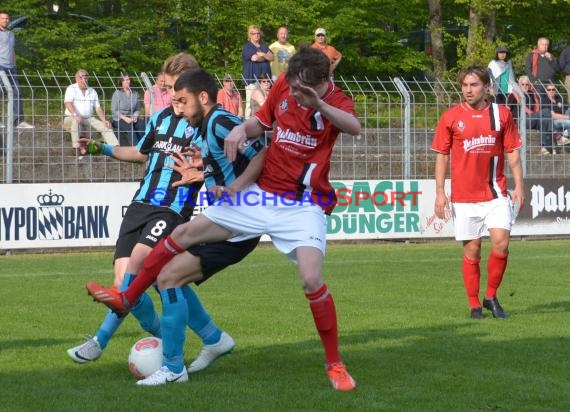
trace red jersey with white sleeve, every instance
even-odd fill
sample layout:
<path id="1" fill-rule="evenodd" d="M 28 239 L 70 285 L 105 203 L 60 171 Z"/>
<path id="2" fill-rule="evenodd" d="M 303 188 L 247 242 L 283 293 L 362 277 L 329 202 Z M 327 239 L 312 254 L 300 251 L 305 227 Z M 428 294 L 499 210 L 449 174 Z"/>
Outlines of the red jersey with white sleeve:
<path id="1" fill-rule="evenodd" d="M 285 78 L 285 74 L 281 74 L 271 89 L 265 102 L 255 116 L 262 125 L 273 128 L 272 140 L 266 153 L 263 170 L 258 181 L 259 187 L 265 191 L 309 202 L 309 197 L 329 215 L 338 201 L 329 180 L 330 158 L 335 142 L 340 130 L 319 112 L 314 109 L 300 106 L 290 94 L 290 88 Z M 324 102 L 341 110 L 356 116 L 352 99 L 330 81 L 327 90 L 321 98 Z"/>
<path id="2" fill-rule="evenodd" d="M 488 103 L 484 108 L 476 110 L 468 107 L 464 102 L 445 111 L 437 126 L 431 149 L 442 154 L 451 154 L 451 202 L 473 203 L 487 201 L 498 197 L 507 195 L 506 178 L 504 174 L 504 153 L 513 151 L 522 147 L 522 142 L 517 128 L 510 111 L 506 106 Z"/>

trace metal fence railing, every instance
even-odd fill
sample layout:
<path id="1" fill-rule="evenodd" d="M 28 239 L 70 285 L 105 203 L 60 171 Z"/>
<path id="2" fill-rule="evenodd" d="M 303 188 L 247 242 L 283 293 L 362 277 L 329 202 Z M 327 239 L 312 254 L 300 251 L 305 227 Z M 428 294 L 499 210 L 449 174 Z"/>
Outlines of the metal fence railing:
<path id="1" fill-rule="evenodd" d="M 392 79 L 362 79 L 341 77 L 334 80 L 355 102 L 358 115 L 362 125 L 362 133 L 357 136 L 341 134 L 334 149 L 331 167 L 331 179 L 418 179 L 433 178 L 435 156 L 429 149 L 437 121 L 444 110 L 460 101 L 461 94 L 456 81 L 446 80 L 440 81 Z M 75 82 L 73 73 L 47 74 L 20 72 L 19 77 L 25 120 L 34 125 L 35 129 L 16 129 L 13 124 L 14 115 L 11 103 L 15 95 L 4 72 L 0 71 L 0 177 L 1 183 L 104 182 L 138 181 L 145 166 L 125 163 L 102 156 L 81 158 L 72 147 L 70 135 L 63 128 L 63 99 L 67 86 Z M 570 177 L 570 156 L 561 146 L 557 155 L 541 155 L 540 136 L 536 130 L 526 130 L 525 121 L 520 121 L 519 128 L 526 144 L 523 153 L 526 177 Z M 90 73 L 89 85 L 96 90 L 107 117 L 111 116 L 111 100 L 119 75 Z M 154 79 L 145 73 L 135 73 L 131 75 L 132 87 L 138 91 L 141 100 L 145 90 L 150 89 Z M 235 80 L 238 88 L 245 97 L 245 86 L 241 80 Z M 558 90 L 565 90 L 560 83 Z"/>

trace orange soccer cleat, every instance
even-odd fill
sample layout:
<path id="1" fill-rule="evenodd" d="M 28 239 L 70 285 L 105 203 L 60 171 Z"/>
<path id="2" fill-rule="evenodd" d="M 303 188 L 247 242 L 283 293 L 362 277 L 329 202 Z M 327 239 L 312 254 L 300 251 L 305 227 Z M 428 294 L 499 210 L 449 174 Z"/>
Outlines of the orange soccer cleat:
<path id="1" fill-rule="evenodd" d="M 356 384 L 354 380 L 348 373 L 344 364 L 342 363 L 336 363 L 329 365 L 326 372 L 334 389 L 341 391 L 350 391 L 355 389 Z"/>
<path id="2" fill-rule="evenodd" d="M 95 282 L 86 282 L 86 288 L 89 295 L 96 301 L 105 305 L 119 316 L 125 316 L 131 309 L 123 293 L 114 287 L 107 288 Z"/>

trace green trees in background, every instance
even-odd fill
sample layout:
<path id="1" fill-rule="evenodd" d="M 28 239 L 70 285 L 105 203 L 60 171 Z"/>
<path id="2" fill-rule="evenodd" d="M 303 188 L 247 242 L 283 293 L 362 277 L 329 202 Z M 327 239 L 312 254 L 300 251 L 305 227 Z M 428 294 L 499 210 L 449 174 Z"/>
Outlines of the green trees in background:
<path id="1" fill-rule="evenodd" d="M 553 52 L 557 55 L 570 40 L 570 0 L 547 1 L 533 0 L 354 0 L 350 2 L 334 0 L 206 0 L 201 2 L 152 0 L 50 0 L 3 0 L 1 8 L 9 12 L 13 20 L 19 16 L 30 16 L 24 28 L 16 32 L 19 53 L 18 64 L 20 70 L 73 72 L 80 66 L 97 72 L 142 71 L 156 71 L 166 57 L 178 51 L 187 51 L 195 55 L 204 67 L 218 74 L 241 72 L 241 51 L 249 24 L 258 24 L 264 32 L 263 41 L 271 43 L 279 26 L 286 25 L 290 32 L 290 41 L 297 46 L 313 42 L 314 28 L 325 27 L 329 33 L 328 40 L 343 53 L 344 58 L 336 73 L 341 76 L 376 77 L 425 75 L 444 76 L 471 62 L 478 61 L 486 65 L 493 56 L 496 43 L 507 45 L 512 52 L 515 67 L 522 72 L 524 56 L 536 43 L 537 38 L 544 35 L 551 39 Z"/>

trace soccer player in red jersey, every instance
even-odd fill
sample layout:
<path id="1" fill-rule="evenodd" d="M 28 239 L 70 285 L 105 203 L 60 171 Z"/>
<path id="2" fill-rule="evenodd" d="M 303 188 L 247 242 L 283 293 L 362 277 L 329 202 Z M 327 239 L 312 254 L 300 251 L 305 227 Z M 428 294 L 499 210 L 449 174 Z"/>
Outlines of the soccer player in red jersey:
<path id="1" fill-rule="evenodd" d="M 451 205 L 444 188 L 449 160 L 451 155 L 451 204 L 456 240 L 463 242 L 463 258 L 462 271 L 472 319 L 483 319 L 482 307 L 479 298 L 481 249 L 482 239 L 487 229 L 491 242 L 491 249 L 487 265 L 488 275 L 487 286 L 482 306 L 491 311 L 494 318 L 508 317 L 497 299 L 497 290 L 500 285 L 507 265 L 509 240 L 513 218 L 524 203 L 524 192 L 522 170 L 519 151 L 522 143 L 510 111 L 506 106 L 489 103 L 485 98 L 490 86 L 490 79 L 486 70 L 478 66 L 472 66 L 460 72 L 459 81 L 465 101 L 447 110 L 439 121 L 431 148 L 437 152 L 435 169 L 436 189 L 435 214 L 442 219 Z M 505 155 L 511 169 L 515 187 L 512 196 L 512 207 L 507 192 L 506 178 L 504 174 Z"/>
<path id="2" fill-rule="evenodd" d="M 351 99 L 330 80 L 330 61 L 321 51 L 307 47 L 301 50 L 290 59 L 288 71 L 279 76 L 261 109 L 243 124 L 232 129 L 224 142 L 224 150 L 230 161 L 235 161 L 237 152 L 247 147 L 250 140 L 273 128 L 272 142 L 267 150 L 263 169 L 258 181 L 240 192 L 229 191 L 215 204 L 186 224 L 179 225 L 167 240 L 154 248 L 136 279 L 122 296 L 127 302 L 111 298 L 99 301 L 116 310 L 128 309 L 130 302 L 136 301 L 137 295 L 153 283 L 163 267 L 179 253 L 192 245 L 228 239 L 237 234 L 245 237 L 269 234 L 276 248 L 297 262 L 303 288 L 325 351 L 326 372 L 334 389 L 345 391 L 355 389 L 355 381 L 347 372 L 338 351 L 338 331 L 335 305 L 332 296 L 323 280 L 322 265 L 326 247 L 326 214 L 330 214 L 336 203 L 336 197 L 328 178 L 331 152 L 339 132 L 359 135 L 361 127 Z M 144 278 L 148 279 L 147 284 L 142 283 Z"/>

